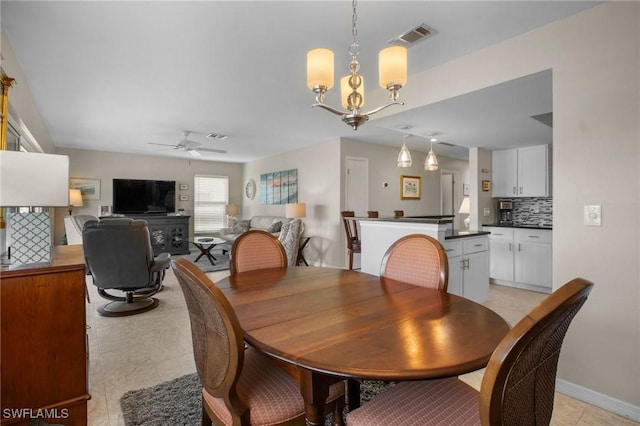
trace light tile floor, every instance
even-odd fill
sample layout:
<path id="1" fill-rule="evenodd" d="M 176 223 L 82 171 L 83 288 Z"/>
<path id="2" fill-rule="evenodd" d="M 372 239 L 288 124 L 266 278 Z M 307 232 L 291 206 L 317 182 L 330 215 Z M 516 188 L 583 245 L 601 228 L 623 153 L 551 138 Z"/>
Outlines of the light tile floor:
<path id="1" fill-rule="evenodd" d="M 190 329 L 186 307 L 180 288 L 173 274 L 170 270 L 165 279 L 165 289 L 157 295 L 161 305 L 153 311 L 128 317 L 107 318 L 97 315 L 95 309 L 107 301 L 98 295 L 88 276 L 87 280 L 91 301 L 87 306 L 87 317 L 90 359 L 90 391 L 92 398 L 89 402 L 89 426 L 114 426 L 125 425 L 118 400 L 126 391 L 148 387 L 195 371 L 191 344 Z M 556 392 L 555 408 L 552 425 L 636 425 L 640 424 Z M 546 295 L 502 286 L 491 285 L 490 297 L 486 305 L 501 315 L 513 325 Z M 460 377 L 478 389 L 484 369 Z M 215 281 L 228 276 L 228 270 L 207 274 Z"/>

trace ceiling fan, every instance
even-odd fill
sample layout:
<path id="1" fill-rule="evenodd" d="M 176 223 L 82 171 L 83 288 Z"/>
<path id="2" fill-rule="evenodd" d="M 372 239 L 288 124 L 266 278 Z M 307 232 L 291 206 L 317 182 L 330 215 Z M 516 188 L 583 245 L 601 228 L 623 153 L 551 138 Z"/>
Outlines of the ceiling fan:
<path id="1" fill-rule="evenodd" d="M 225 150 L 202 147 L 201 143 L 188 139 L 188 136 L 192 133 L 189 131 L 183 131 L 183 139 L 178 140 L 176 145 L 172 145 L 168 144 L 154 143 L 150 142 L 151 145 L 168 146 L 174 149 L 184 151 L 195 157 L 201 156 L 201 152 L 208 152 L 224 154 L 228 152 Z"/>

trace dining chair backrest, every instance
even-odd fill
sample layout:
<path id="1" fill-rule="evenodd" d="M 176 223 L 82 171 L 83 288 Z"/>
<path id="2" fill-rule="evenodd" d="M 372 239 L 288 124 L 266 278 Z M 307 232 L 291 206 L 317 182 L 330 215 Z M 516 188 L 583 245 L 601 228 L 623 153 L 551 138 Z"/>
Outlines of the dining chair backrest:
<path id="1" fill-rule="evenodd" d="M 448 284 L 448 263 L 446 253 L 440 242 L 429 236 L 422 234 L 412 234 L 403 237 L 393 243 L 389 248 L 382 259 L 380 276 L 386 278 L 424 287 L 446 291 Z"/>
<path id="2" fill-rule="evenodd" d="M 262 230 L 249 230 L 237 237 L 232 247 L 231 252 L 230 273 L 233 274 L 252 270 L 270 268 L 287 268 L 287 256 L 284 248 L 278 238 L 267 232 Z"/>
<path id="3" fill-rule="evenodd" d="M 235 387 L 241 372 L 244 359 L 244 343 L 242 330 L 233 308 L 218 287 L 196 265 L 184 258 L 177 258 L 172 260 L 172 266 L 185 298 L 190 320 L 195 362 L 198 375 L 205 390 L 213 396 L 236 402 L 242 405 L 236 394 Z"/>
<path id="4" fill-rule="evenodd" d="M 369 218 L 378 218 L 379 216 L 379 212 L 377 211 L 368 211 L 367 213 Z"/>
<path id="5" fill-rule="evenodd" d="M 573 319 L 585 302 L 593 287 L 593 283 L 580 278 L 576 278 L 567 283 L 546 298 L 511 329 L 495 350 L 489 362 L 483 377 L 480 393 L 480 418 L 483 425 L 504 425 L 549 424 L 553 409 L 557 366 L 561 347 L 568 328 Z"/>
<path id="6" fill-rule="evenodd" d="M 349 219 L 355 217 L 354 211 L 342 211 L 341 214 L 345 231 L 346 236 L 346 240 L 349 257 L 349 270 L 353 269 L 353 257 L 354 253 L 361 253 L 361 243 L 358 234 L 358 230 L 357 221 L 354 219 Z"/>

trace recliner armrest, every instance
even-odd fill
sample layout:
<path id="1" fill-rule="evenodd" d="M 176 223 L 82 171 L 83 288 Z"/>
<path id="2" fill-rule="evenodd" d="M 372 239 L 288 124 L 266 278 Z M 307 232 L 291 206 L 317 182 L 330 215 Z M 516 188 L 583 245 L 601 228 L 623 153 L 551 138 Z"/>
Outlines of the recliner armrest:
<path id="1" fill-rule="evenodd" d="M 171 255 L 168 253 L 160 253 L 159 255 L 154 258 L 154 260 L 151 265 L 151 269 L 149 269 L 153 272 L 161 271 L 170 267 Z"/>

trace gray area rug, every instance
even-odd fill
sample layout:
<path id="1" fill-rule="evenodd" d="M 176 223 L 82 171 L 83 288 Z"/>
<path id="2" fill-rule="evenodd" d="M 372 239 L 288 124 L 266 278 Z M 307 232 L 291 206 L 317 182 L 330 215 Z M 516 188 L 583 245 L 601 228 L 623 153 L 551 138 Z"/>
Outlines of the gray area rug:
<path id="1" fill-rule="evenodd" d="M 219 252 L 213 250 L 212 254 L 216 258 L 215 265 L 212 265 L 209 260 L 209 259 L 204 256 L 200 258 L 196 263 L 195 260 L 199 255 L 199 253 L 197 254 L 184 255 L 183 257 L 193 262 L 204 272 L 212 272 L 224 270 L 228 270 L 230 268 L 229 263 L 229 253 L 223 255 Z"/>
<path id="2" fill-rule="evenodd" d="M 125 425 L 130 426 L 158 426 L 173 425 L 196 426 L 201 425 L 201 386 L 197 374 L 193 373 L 148 388 L 126 392 L 120 399 Z M 391 385 L 382 382 L 373 381 L 363 381 L 361 385 L 361 402 L 367 401 Z M 327 417 L 326 426 L 331 426 L 331 416 Z"/>

